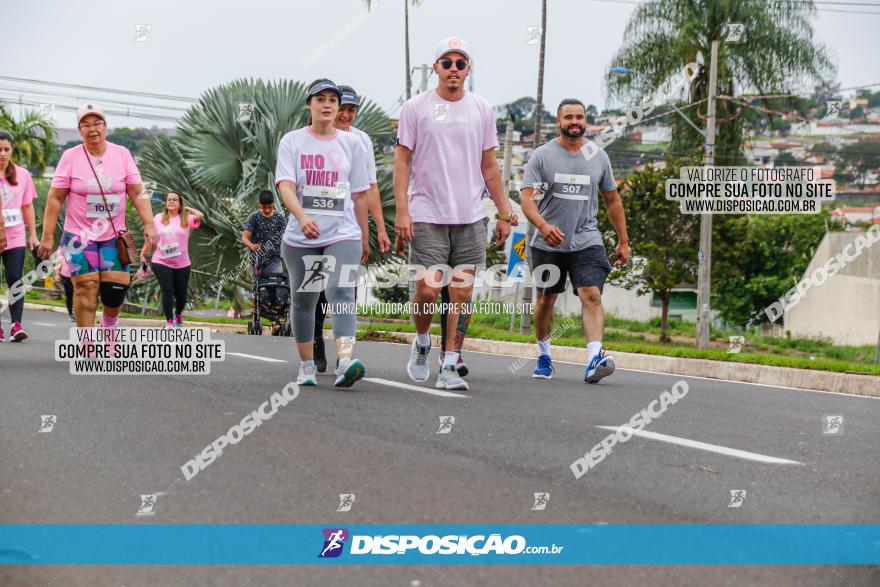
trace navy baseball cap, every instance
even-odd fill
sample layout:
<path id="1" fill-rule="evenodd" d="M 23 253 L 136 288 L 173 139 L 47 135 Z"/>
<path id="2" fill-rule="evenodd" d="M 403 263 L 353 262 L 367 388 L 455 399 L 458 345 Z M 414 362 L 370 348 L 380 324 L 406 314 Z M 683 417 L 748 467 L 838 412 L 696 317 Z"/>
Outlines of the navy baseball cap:
<path id="1" fill-rule="evenodd" d="M 342 93 L 337 85 L 329 79 L 322 79 L 321 80 L 317 80 L 310 85 L 307 92 L 307 99 L 312 97 L 326 90 L 334 91 L 341 100 L 342 96 Z"/>
<path id="2" fill-rule="evenodd" d="M 351 86 L 343 85 L 337 86 L 342 93 L 340 103 L 342 105 L 350 104 L 359 107 L 360 103 L 359 97 L 356 92 Z"/>

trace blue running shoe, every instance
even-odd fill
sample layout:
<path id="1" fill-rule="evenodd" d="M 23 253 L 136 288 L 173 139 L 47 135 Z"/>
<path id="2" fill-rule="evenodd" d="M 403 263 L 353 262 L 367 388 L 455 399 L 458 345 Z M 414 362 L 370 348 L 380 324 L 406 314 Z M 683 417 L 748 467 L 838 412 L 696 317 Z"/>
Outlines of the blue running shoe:
<path id="1" fill-rule="evenodd" d="M 551 379 L 554 373 L 554 369 L 550 355 L 540 355 L 538 358 L 537 366 L 533 372 L 532 377 L 535 378 Z"/>
<path id="2" fill-rule="evenodd" d="M 616 365 L 614 358 L 606 354 L 604 350 L 600 350 L 591 360 L 586 369 L 585 374 L 585 382 L 592 383 L 598 383 L 601 379 L 610 375 L 615 371 Z"/>

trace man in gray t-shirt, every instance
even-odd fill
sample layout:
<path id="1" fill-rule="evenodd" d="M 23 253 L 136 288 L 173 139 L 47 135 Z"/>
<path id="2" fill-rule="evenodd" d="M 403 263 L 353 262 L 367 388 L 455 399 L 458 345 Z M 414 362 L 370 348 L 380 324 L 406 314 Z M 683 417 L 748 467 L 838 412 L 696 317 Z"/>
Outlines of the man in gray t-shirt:
<path id="1" fill-rule="evenodd" d="M 618 266 L 627 263 L 630 257 L 624 211 L 607 155 L 601 148 L 590 154 L 585 148 L 586 115 L 584 105 L 576 99 L 566 99 L 560 103 L 557 114 L 558 137 L 535 150 L 527 163 L 522 187 L 522 210 L 538 231 L 530 243 L 530 263 L 533 274 L 540 274 L 546 279 L 546 272 L 534 271 L 537 267 L 548 266 L 558 271 L 559 279 L 538 289 L 535 311 L 535 322 L 539 359 L 532 377 L 550 379 L 553 374 L 549 335 L 551 331 L 554 305 L 558 294 L 565 291 L 566 278 L 571 281 L 572 288 L 582 302 L 582 318 L 587 340 L 588 363 L 584 381 L 595 383 L 615 370 L 614 358 L 602 351 L 604 316 L 601 301 L 603 285 L 611 269 L 597 224 L 600 191 L 619 240 L 616 252 Z"/>
<path id="2" fill-rule="evenodd" d="M 557 140 L 553 140 L 535 150 L 527 163 L 523 184 L 526 188 L 539 185 L 544 197 L 534 198 L 538 207 L 538 212 L 545 221 L 557 227 L 564 236 L 562 244 L 556 246 L 548 245 L 537 231 L 529 245 L 543 250 L 564 252 L 579 251 L 591 246 L 602 245 L 602 241 L 598 228 L 597 216 L 599 201 L 599 192 L 606 193 L 617 190 L 608 155 L 602 150 L 588 160 L 579 149 L 573 152 Z"/>

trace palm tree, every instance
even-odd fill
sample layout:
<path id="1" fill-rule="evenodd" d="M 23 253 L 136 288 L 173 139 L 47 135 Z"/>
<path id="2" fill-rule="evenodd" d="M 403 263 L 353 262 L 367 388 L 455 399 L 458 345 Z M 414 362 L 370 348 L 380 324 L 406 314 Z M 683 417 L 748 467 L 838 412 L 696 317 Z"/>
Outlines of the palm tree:
<path id="1" fill-rule="evenodd" d="M 763 0 L 651 0 L 635 8 L 624 33 L 624 43 L 612 60 L 612 67 L 625 67 L 631 72 L 623 77 L 609 70 L 607 81 L 609 94 L 628 104 L 635 104 L 651 90 L 659 88 L 688 63 L 696 61 L 704 63 L 690 87 L 689 103 L 697 102 L 706 98 L 708 81 L 708 58 L 713 40 L 721 40 L 718 61 L 718 95 L 733 96 L 744 91 L 760 94 L 787 94 L 791 80 L 807 79 L 824 80 L 834 68 L 824 47 L 814 41 L 810 19 L 816 8 L 811 0 L 792 2 L 767 2 Z M 720 100 L 718 114 L 720 126 L 715 164 L 733 164 L 740 158 L 739 147 L 742 140 L 742 120 L 738 117 L 740 106 Z M 682 151 L 701 146 L 705 139 L 688 125 L 675 117 L 673 150 Z M 726 31 L 730 23 L 743 23 L 745 35 L 741 43 L 725 42 Z M 697 126 L 703 126 L 693 107 L 687 113 Z"/>
<path id="2" fill-rule="evenodd" d="M 4 105 L 0 104 L 0 129 L 8 131 L 13 137 L 15 141 L 15 151 L 13 158 L 17 163 L 28 169 L 35 175 L 41 175 L 49 159 L 54 148 L 54 128 L 51 122 L 35 111 L 24 114 L 19 120 L 15 120 L 12 114 Z"/>
<path id="3" fill-rule="evenodd" d="M 184 195 L 186 204 L 204 211 L 207 217 L 201 229 L 192 234 L 190 250 L 193 266 L 193 288 L 205 295 L 214 295 L 219 276 L 232 272 L 236 278 L 225 282 L 248 286 L 250 271 L 235 270 L 241 265 L 245 252 L 240 242 L 244 220 L 256 207 L 256 194 L 263 189 L 273 189 L 278 144 L 285 133 L 307 125 L 308 114 L 305 107 L 306 83 L 289 81 L 237 80 L 210 90 L 183 117 L 174 136 L 160 136 L 144 150 L 137 161 L 145 182 L 155 182 L 154 191 L 159 192 L 178 191 Z M 358 127 L 370 135 L 377 147 L 390 139 L 392 132 L 389 119 L 379 106 L 366 99 L 358 111 Z M 378 179 L 385 219 L 393 240 L 394 199 L 390 172 L 379 167 Z M 381 262 L 375 226 L 370 223 L 371 263 Z M 249 121 L 239 121 L 240 104 L 253 104 L 253 111 Z M 128 226 L 139 227 L 140 223 L 135 213 L 129 211 Z"/>
<path id="4" fill-rule="evenodd" d="M 411 99 L 411 73 L 410 56 L 409 33 L 409 9 L 410 5 L 414 7 L 418 6 L 422 0 L 404 0 L 405 39 L 405 92 L 406 100 Z M 365 0 L 368 11 L 371 10 L 372 0 Z"/>

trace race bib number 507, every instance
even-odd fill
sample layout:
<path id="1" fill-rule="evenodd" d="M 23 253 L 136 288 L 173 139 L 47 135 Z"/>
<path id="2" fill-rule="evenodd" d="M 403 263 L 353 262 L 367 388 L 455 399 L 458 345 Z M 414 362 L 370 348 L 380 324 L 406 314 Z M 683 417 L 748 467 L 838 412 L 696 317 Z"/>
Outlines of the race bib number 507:
<path id="1" fill-rule="evenodd" d="M 559 198 L 577 200 L 589 200 L 591 196 L 590 189 L 590 175 L 580 175 L 556 173 L 554 179 L 552 190 L 553 196 Z"/>

